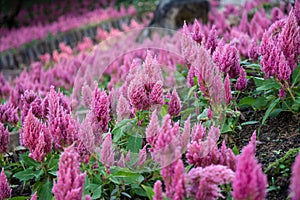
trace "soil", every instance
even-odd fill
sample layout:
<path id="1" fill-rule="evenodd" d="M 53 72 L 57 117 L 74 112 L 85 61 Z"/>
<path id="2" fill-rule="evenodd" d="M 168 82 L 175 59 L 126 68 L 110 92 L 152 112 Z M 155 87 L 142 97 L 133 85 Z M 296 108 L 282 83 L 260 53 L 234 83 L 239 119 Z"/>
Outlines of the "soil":
<path id="1" fill-rule="evenodd" d="M 241 150 L 243 146 L 247 145 L 254 131 L 257 130 L 257 141 L 256 156 L 262 165 L 264 172 L 270 164 L 281 158 L 291 149 L 300 147 L 300 113 L 294 115 L 289 112 L 282 112 L 277 117 L 269 118 L 262 127 L 260 123 L 252 125 L 243 126 L 242 131 L 232 135 L 232 140 L 237 147 Z M 269 186 L 275 186 L 276 189 L 268 192 L 267 199 L 270 200 L 280 200 L 287 199 L 289 192 L 290 175 L 291 171 L 291 165 L 294 161 L 294 156 L 289 156 L 287 160 L 284 164 L 285 166 L 278 170 L 269 170 L 267 174 Z M 250 109 L 248 109 L 242 113 L 246 119 L 242 122 L 255 120 L 261 122 L 265 112 L 256 112 Z M 259 128 L 261 132 L 258 132 Z"/>

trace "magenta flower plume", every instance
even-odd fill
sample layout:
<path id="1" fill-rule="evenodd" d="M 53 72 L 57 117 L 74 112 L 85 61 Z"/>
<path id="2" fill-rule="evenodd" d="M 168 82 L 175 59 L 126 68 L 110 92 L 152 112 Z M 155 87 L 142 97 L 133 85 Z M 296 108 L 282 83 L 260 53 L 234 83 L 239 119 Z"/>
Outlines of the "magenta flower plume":
<path id="1" fill-rule="evenodd" d="M 153 200 L 161 200 L 165 199 L 163 197 L 162 184 L 160 180 L 157 180 L 154 185 L 154 193 Z"/>
<path id="2" fill-rule="evenodd" d="M 219 68 L 224 74 L 229 74 L 230 78 L 234 78 L 235 77 L 239 74 L 240 68 L 240 56 L 239 58 L 238 50 L 231 44 L 226 44 L 224 45 L 222 41 L 221 41 L 216 49 L 216 50 L 213 55 L 213 60 Z"/>
<path id="3" fill-rule="evenodd" d="M 38 161 L 43 161 L 46 155 L 46 154 L 51 153 L 50 152 L 52 148 L 52 138 L 46 126 L 38 119 L 33 115 L 32 110 L 33 109 L 30 109 L 25 119 L 24 124 L 22 130 L 22 136 L 21 138 L 23 139 L 22 143 L 23 143 L 25 147 L 29 148 L 30 152 L 29 156 L 35 160 Z"/>
<path id="4" fill-rule="evenodd" d="M 146 149 L 147 145 L 146 145 L 141 149 L 140 150 L 138 158 L 137 165 L 140 167 L 142 167 L 146 161 L 147 155 Z"/>
<path id="5" fill-rule="evenodd" d="M 245 10 L 242 15 L 241 21 L 240 22 L 239 27 L 238 27 L 241 32 L 248 33 L 249 29 L 248 14 L 249 13 Z"/>
<path id="6" fill-rule="evenodd" d="M 238 79 L 237 80 L 237 81 L 235 85 L 235 89 L 240 91 L 246 88 L 247 86 L 246 72 L 244 68 L 241 67 L 240 70 L 240 75 Z"/>
<path id="7" fill-rule="evenodd" d="M 0 154 L 3 153 L 5 153 L 7 151 L 9 142 L 9 133 L 7 127 L 6 130 L 4 126 L 0 121 Z"/>
<path id="8" fill-rule="evenodd" d="M 4 168 L 3 167 L 0 175 L 0 200 L 5 200 L 3 199 L 10 198 L 11 196 L 11 188 L 10 188 L 8 183 L 7 178 L 4 172 Z"/>
<path id="9" fill-rule="evenodd" d="M 37 192 L 36 192 L 31 196 L 30 200 L 37 200 Z"/>
<path id="10" fill-rule="evenodd" d="M 158 136 L 160 127 L 159 128 L 159 123 L 157 115 L 157 111 L 156 110 L 152 113 L 150 121 L 146 129 L 146 140 L 153 148 L 155 144 L 156 143 L 157 137 Z"/>
<path id="11" fill-rule="evenodd" d="M 278 64 L 278 70 L 277 75 L 280 80 L 284 80 L 285 81 L 289 79 L 292 73 L 292 72 L 282 52 L 281 53 L 279 57 Z"/>
<path id="12" fill-rule="evenodd" d="M 93 98 L 93 92 L 91 88 L 90 88 L 86 82 L 85 82 L 82 88 L 82 93 L 84 105 L 88 108 L 90 108 L 92 104 Z"/>
<path id="13" fill-rule="evenodd" d="M 190 143 L 191 133 L 190 115 L 187 120 L 186 120 L 184 124 L 184 128 L 183 132 L 181 136 L 181 147 L 184 152 L 186 150 L 188 145 Z"/>
<path id="14" fill-rule="evenodd" d="M 118 102 L 116 111 L 117 113 L 117 120 L 120 121 L 125 118 L 130 116 L 131 112 L 130 107 L 130 105 L 127 99 L 122 95 L 120 95 Z"/>
<path id="15" fill-rule="evenodd" d="M 209 31 L 208 35 L 205 40 L 205 47 L 211 55 L 212 55 L 218 45 L 217 31 L 215 26 L 212 26 L 211 30 Z"/>
<path id="16" fill-rule="evenodd" d="M 131 105 L 138 110 L 147 110 L 149 107 L 149 100 L 147 95 L 146 90 L 143 83 L 140 79 L 136 78 L 134 79 L 133 79 L 129 86 L 128 91 L 128 95 L 130 102 Z"/>
<path id="17" fill-rule="evenodd" d="M 300 50 L 300 29 L 297 23 L 296 19 L 293 8 L 290 12 L 288 17 L 286 23 L 282 29 L 282 31 L 279 36 L 279 40 L 281 47 L 281 49 L 288 63 L 288 64 L 292 72 L 297 66 L 297 64 L 299 60 Z"/>
<path id="18" fill-rule="evenodd" d="M 193 29 L 191 35 L 192 35 L 192 39 L 197 42 L 197 43 L 202 44 L 202 42 L 204 39 L 204 35 L 201 31 L 201 27 L 199 22 L 197 22 L 199 21 L 195 19 L 193 26 Z"/>
<path id="19" fill-rule="evenodd" d="M 3 124 L 8 122 L 9 123 L 13 125 L 17 123 L 19 119 L 18 116 L 18 112 L 17 108 L 14 107 L 12 103 L 8 102 L 4 104 L 5 105 L 0 104 L 0 122 L 3 123 Z"/>
<path id="20" fill-rule="evenodd" d="M 39 97 L 37 95 L 34 91 L 30 90 L 26 90 L 22 96 L 21 97 L 21 106 L 22 114 L 21 112 L 22 118 L 22 123 L 23 123 L 25 119 L 30 108 L 31 108 L 34 115 L 39 118 L 46 117 L 42 114 L 44 114 L 42 111 L 42 99 Z"/>
<path id="21" fill-rule="evenodd" d="M 259 47 L 257 43 L 257 39 L 252 39 L 252 41 L 251 41 L 248 53 L 249 58 L 253 60 L 253 61 L 257 61 L 259 56 Z"/>
<path id="22" fill-rule="evenodd" d="M 300 189 L 299 191 L 300 185 L 300 154 L 299 152 L 292 167 L 292 174 L 290 184 L 291 199 L 293 200 L 297 200 L 300 199 Z"/>
<path id="23" fill-rule="evenodd" d="M 267 179 L 266 175 L 262 172 L 261 166 L 258 162 L 255 157 L 255 143 L 256 133 L 254 132 L 250 142 L 247 146 L 243 148 L 242 153 L 238 158 L 237 166 L 236 171 L 236 175 L 233 181 L 232 185 L 233 189 L 232 196 L 237 200 L 242 200 L 247 199 L 252 200 L 261 199 L 265 199 L 266 195 L 267 183 Z"/>
<path id="24" fill-rule="evenodd" d="M 163 92 L 163 86 L 162 81 L 157 81 L 159 82 L 156 82 L 152 89 L 152 90 L 149 96 L 151 106 L 152 105 L 162 105 L 164 103 Z"/>
<path id="25" fill-rule="evenodd" d="M 169 103 L 168 112 L 170 115 L 176 117 L 180 115 L 181 108 L 181 104 L 180 99 L 177 92 L 176 93 L 176 89 L 174 89 L 172 93 L 172 95 Z"/>
<path id="26" fill-rule="evenodd" d="M 96 87 L 94 92 L 94 96 L 92 109 L 91 109 L 94 115 L 96 121 L 94 123 L 99 127 L 100 131 L 104 132 L 108 130 L 108 124 L 110 120 L 110 102 L 106 92 L 104 90 L 100 92 L 100 90 Z"/>
<path id="27" fill-rule="evenodd" d="M 112 144 L 112 138 L 111 133 L 108 133 L 105 139 L 102 144 L 102 148 L 100 152 L 101 160 L 101 161 L 106 167 L 110 167 L 113 166 L 114 162 L 114 150 Z"/>
<path id="28" fill-rule="evenodd" d="M 226 104 L 229 105 L 232 98 L 231 92 L 230 83 L 229 75 L 227 73 L 224 83 L 225 99 Z"/>
<path id="29" fill-rule="evenodd" d="M 173 194 L 171 199 L 178 200 L 184 200 L 185 192 L 185 175 L 184 173 L 185 169 L 183 163 L 184 162 L 180 159 L 179 158 L 174 168 L 174 176 L 172 176 L 172 182 Z"/>
<path id="30" fill-rule="evenodd" d="M 59 163 L 59 169 L 57 173 L 57 182 L 54 181 L 54 183 L 52 191 L 55 197 L 55 199 L 60 200 L 68 199 L 81 200 L 84 186 L 85 174 L 86 173 L 81 173 L 80 169 L 80 165 L 78 159 L 78 155 L 72 146 L 68 147 L 68 149 L 67 147 L 61 155 Z"/>
<path id="31" fill-rule="evenodd" d="M 200 200 L 205 199 L 214 200 L 218 198 L 223 198 L 223 197 L 218 186 L 218 185 L 227 184 L 232 182 L 234 178 L 234 173 L 232 170 L 225 166 L 219 165 L 211 165 L 209 166 L 204 168 L 200 167 L 194 168 L 190 170 L 186 177 L 187 182 L 186 185 L 187 196 L 193 199 L 198 199 Z"/>

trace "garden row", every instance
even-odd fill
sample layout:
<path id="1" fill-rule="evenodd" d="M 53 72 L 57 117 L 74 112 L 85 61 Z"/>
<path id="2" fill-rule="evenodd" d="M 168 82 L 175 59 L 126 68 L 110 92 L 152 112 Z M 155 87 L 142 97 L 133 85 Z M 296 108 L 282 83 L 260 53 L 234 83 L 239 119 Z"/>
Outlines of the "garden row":
<path id="1" fill-rule="evenodd" d="M 0 162 L 3 168 L 0 180 L 0 186 L 5 189 L 0 194 L 0 199 L 21 196 L 33 199 L 88 199 L 147 198 L 161 200 L 165 198 L 174 199 L 214 199 L 221 198 L 241 200 L 250 199 L 275 199 L 270 195 L 272 180 L 263 171 L 255 156 L 261 132 L 253 130 L 251 139 L 245 147 L 237 147 L 230 139 L 240 128 L 241 108 L 264 112 L 262 126 L 270 116 L 275 116 L 282 112 L 299 113 L 300 103 L 300 68 L 299 64 L 300 46 L 300 1 L 296 2 L 295 8 L 290 7 L 287 14 L 283 8 L 272 8 L 258 0 L 247 2 L 243 7 L 227 6 L 221 13 L 216 7 L 212 7 L 208 24 L 203 24 L 197 20 L 192 24 L 184 24 L 183 29 L 170 36 L 161 37 L 157 35 L 140 43 L 136 42 L 141 30 L 133 30 L 126 33 L 101 31 L 103 42 L 94 46 L 90 40 L 86 39 L 75 48 L 60 43 L 60 50 L 44 56 L 21 74 L 10 82 L 1 77 L 0 97 L 3 103 L 0 108 L 1 157 Z M 300 153 L 293 164 L 288 193 L 293 200 L 300 199 L 299 187 Z M 26 151 L 17 151 L 12 154 L 6 153 L 10 131 L 20 130 L 20 144 L 25 147 Z M 231 17 L 239 17 L 239 22 L 228 24 Z M 82 109 L 86 112 L 85 116 L 78 116 Z M 258 122 L 249 121 L 245 123 L 250 125 Z M 297 148 L 293 157 L 298 154 Z"/>

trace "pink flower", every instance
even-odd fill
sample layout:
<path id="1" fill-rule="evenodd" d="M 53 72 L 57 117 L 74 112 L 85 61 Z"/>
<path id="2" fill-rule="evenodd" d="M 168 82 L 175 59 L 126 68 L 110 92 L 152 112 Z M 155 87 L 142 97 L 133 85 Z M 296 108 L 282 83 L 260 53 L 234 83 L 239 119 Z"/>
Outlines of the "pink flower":
<path id="1" fill-rule="evenodd" d="M 154 185 L 154 193 L 153 200 L 161 200 L 165 199 L 163 197 L 162 187 L 162 184 L 160 180 L 157 180 Z"/>
<path id="2" fill-rule="evenodd" d="M 190 142 L 191 135 L 190 132 L 191 131 L 190 116 L 189 116 L 187 120 L 186 120 L 184 124 L 184 128 L 183 132 L 181 136 L 181 147 L 184 152 L 186 150 L 188 145 Z"/>
<path id="3" fill-rule="evenodd" d="M 204 36 L 202 32 L 201 31 L 201 27 L 199 22 L 197 22 L 199 21 L 195 19 L 194 22 L 193 26 L 193 30 L 191 34 L 192 35 L 192 39 L 197 42 L 197 43 L 202 44 L 203 39 L 204 41 Z"/>
<path id="4" fill-rule="evenodd" d="M 152 113 L 150 121 L 146 129 L 146 140 L 153 148 L 156 142 L 157 138 L 157 137 L 159 133 L 159 123 L 156 110 Z"/>
<path id="5" fill-rule="evenodd" d="M 29 200 L 37 200 L 37 192 L 35 192 L 31 197 L 31 199 Z"/>
<path id="6" fill-rule="evenodd" d="M 95 121 L 92 123 L 95 123 L 102 133 L 108 130 L 108 124 L 110 120 L 110 102 L 106 93 L 104 90 L 100 92 L 100 90 L 96 87 L 94 92 L 94 96 L 92 108 L 92 112 L 95 118 Z"/>
<path id="7" fill-rule="evenodd" d="M 91 107 L 93 100 L 93 92 L 91 88 L 90 88 L 86 82 L 85 82 L 82 88 L 82 93 L 84 104 L 86 107 L 91 108 Z"/>
<path id="8" fill-rule="evenodd" d="M 127 99 L 122 95 L 120 95 L 117 106 L 117 111 L 116 109 L 117 115 L 117 120 L 120 121 L 125 118 L 130 116 L 131 112 L 130 107 L 130 105 Z"/>
<path id="9" fill-rule="evenodd" d="M 35 160 L 38 161 L 43 161 L 46 155 L 46 154 L 51 153 L 50 152 L 52 148 L 52 139 L 48 129 L 41 121 L 34 116 L 31 109 L 30 109 L 27 115 L 23 126 L 22 133 L 22 137 L 20 137 L 24 140 L 22 141 L 25 147 L 29 148 L 30 152 L 29 156 Z"/>
<path id="10" fill-rule="evenodd" d="M 247 146 L 243 148 L 242 153 L 238 158 L 237 166 L 236 171 L 236 175 L 233 181 L 232 185 L 233 189 L 232 196 L 237 200 L 242 200 L 246 199 L 251 200 L 261 199 L 265 199 L 266 195 L 267 183 L 267 179 L 266 175 L 262 172 L 261 166 L 258 162 L 255 157 L 256 139 L 256 133 L 254 132 L 250 142 Z"/>
<path id="11" fill-rule="evenodd" d="M 295 68 L 296 68 L 299 61 L 300 49 L 300 30 L 296 20 L 296 19 L 293 8 L 290 12 L 286 22 L 279 36 L 279 40 L 281 48 L 282 51 L 285 57 L 292 72 L 293 72 Z"/>
<path id="12" fill-rule="evenodd" d="M 18 109 L 14 107 L 12 103 L 8 102 L 4 104 L 5 105 L 0 104 L 0 122 L 3 123 L 3 124 L 8 122 L 9 123 L 13 125 L 17 123 L 19 119 L 18 116 Z"/>
<path id="13" fill-rule="evenodd" d="M 109 168 L 109 167 L 113 166 L 114 162 L 114 152 L 112 144 L 112 138 L 111 133 L 108 133 L 105 139 L 102 144 L 102 148 L 100 152 L 101 160 L 101 161 L 105 166 Z"/>
<path id="14" fill-rule="evenodd" d="M 249 58 L 253 60 L 254 61 L 258 60 L 259 54 L 259 48 L 257 42 L 257 40 L 256 39 L 252 39 L 252 41 L 251 41 L 248 53 Z"/>
<path id="15" fill-rule="evenodd" d="M 281 52 L 278 62 L 279 62 L 278 65 L 278 70 L 277 75 L 279 79 L 285 81 L 289 79 L 292 73 L 292 72 L 282 52 Z"/>
<path id="16" fill-rule="evenodd" d="M 231 183 L 234 178 L 234 172 L 230 169 L 225 166 L 219 165 L 211 165 L 204 168 L 200 167 L 194 168 L 190 170 L 186 177 L 187 182 L 186 185 L 187 196 L 193 199 L 203 199 L 214 200 L 218 198 L 223 197 L 218 186 L 219 185 Z"/>
<path id="17" fill-rule="evenodd" d="M 3 199 L 10 198 L 11 196 L 11 188 L 10 188 L 8 183 L 7 178 L 4 172 L 4 168 L 3 167 L 0 175 L 0 200 L 5 200 Z"/>
<path id="18" fill-rule="evenodd" d="M 232 98 L 231 92 L 230 83 L 229 75 L 227 73 L 224 83 L 225 99 L 226 104 L 229 105 Z"/>
<path id="19" fill-rule="evenodd" d="M 7 128 L 5 129 L 3 124 L 0 121 L 0 153 L 6 153 L 7 149 L 8 149 L 9 139 L 9 133 Z"/>
<path id="20" fill-rule="evenodd" d="M 145 110 L 149 108 L 149 101 L 144 85 L 142 81 L 136 78 L 130 84 L 128 90 L 128 95 L 131 105 L 137 109 L 138 110 Z"/>
<path id="21" fill-rule="evenodd" d="M 218 44 L 217 33 L 216 27 L 214 26 L 213 25 L 211 29 L 208 34 L 208 35 L 205 40 L 205 47 L 211 55 L 212 55 L 216 48 Z"/>
<path id="22" fill-rule="evenodd" d="M 292 174 L 290 184 L 291 198 L 292 200 L 296 200 L 300 199 L 300 192 L 299 187 L 300 189 L 300 154 L 299 152 L 296 158 L 292 167 Z"/>
<path id="23" fill-rule="evenodd" d="M 152 90 L 149 97 L 150 101 L 151 106 L 152 105 L 157 105 L 155 104 L 162 105 L 164 102 L 163 93 L 163 89 L 162 85 L 163 87 L 162 81 L 157 81 L 159 82 L 156 82 L 152 89 Z"/>
<path id="24" fill-rule="evenodd" d="M 224 45 L 222 41 L 221 41 L 217 47 L 215 52 L 213 54 L 213 59 L 216 64 L 219 68 L 224 74 L 229 74 L 230 78 L 234 78 L 235 77 L 239 74 L 240 68 L 240 60 L 239 56 L 238 51 L 234 46 L 230 44 L 226 44 Z"/>
<path id="25" fill-rule="evenodd" d="M 240 21 L 239 27 L 238 27 L 241 32 L 248 33 L 249 27 L 248 16 L 248 12 L 245 10 L 242 15 L 242 17 Z"/>
<path id="26" fill-rule="evenodd" d="M 139 154 L 137 164 L 139 167 L 142 167 L 144 164 L 146 160 L 147 156 L 146 149 L 147 145 L 146 145 L 140 150 Z"/>
<path id="27" fill-rule="evenodd" d="M 81 200 L 84 187 L 85 176 L 86 174 L 85 173 L 81 173 L 78 159 L 78 155 L 72 146 L 68 147 L 68 149 L 67 147 L 61 155 L 59 163 L 59 169 L 57 173 L 57 178 L 58 176 L 57 182 L 54 181 L 54 183 L 52 191 L 55 197 L 55 199 L 60 200 L 68 199 Z"/>
<path id="28" fill-rule="evenodd" d="M 247 86 L 246 71 L 245 72 L 244 68 L 241 67 L 240 70 L 240 76 L 237 80 L 236 85 L 235 83 L 235 88 L 236 90 L 240 90 L 240 91 L 246 88 Z"/>
<path id="29" fill-rule="evenodd" d="M 181 108 L 181 104 L 180 99 L 176 91 L 176 89 L 174 89 L 172 93 L 172 95 L 169 103 L 168 112 L 170 115 L 176 117 L 180 115 Z"/>

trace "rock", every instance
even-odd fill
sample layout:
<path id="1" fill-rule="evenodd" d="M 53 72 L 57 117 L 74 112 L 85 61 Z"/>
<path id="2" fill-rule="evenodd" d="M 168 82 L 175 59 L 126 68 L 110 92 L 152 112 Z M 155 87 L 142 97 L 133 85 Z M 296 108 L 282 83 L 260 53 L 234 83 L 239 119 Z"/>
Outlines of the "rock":
<path id="1" fill-rule="evenodd" d="M 208 13 L 210 9 L 210 4 L 208 0 L 161 0 L 154 14 L 154 18 L 150 24 L 151 27 L 159 27 L 171 29 L 177 29 L 182 27 L 185 19 L 188 22 L 193 22 L 195 18 L 200 19 L 205 23 L 208 18 Z"/>

